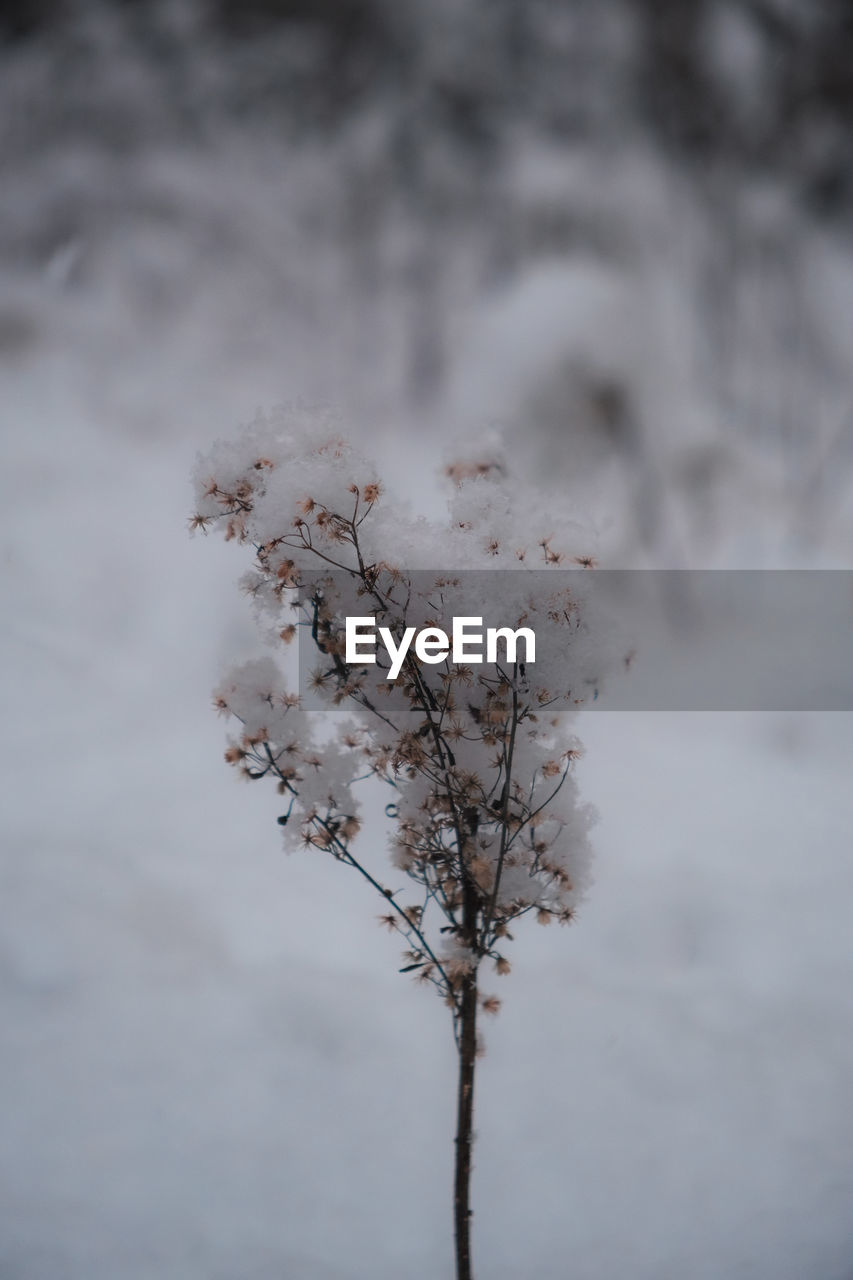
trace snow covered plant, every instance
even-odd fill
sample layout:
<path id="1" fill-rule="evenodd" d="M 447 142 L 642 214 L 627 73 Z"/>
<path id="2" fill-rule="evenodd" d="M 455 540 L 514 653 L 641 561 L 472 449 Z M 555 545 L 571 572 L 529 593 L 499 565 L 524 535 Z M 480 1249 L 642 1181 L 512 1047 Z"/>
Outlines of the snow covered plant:
<path id="1" fill-rule="evenodd" d="M 374 467 L 339 437 L 332 418 L 304 410 L 282 410 L 255 423 L 199 460 L 195 473 L 196 509 L 190 525 L 251 546 L 255 562 L 242 581 L 269 641 L 285 647 L 296 636 L 314 659 L 301 697 L 288 689 L 274 656 L 248 662 L 233 671 L 216 692 L 216 706 L 237 723 L 225 759 L 249 779 L 271 778 L 283 798 L 284 839 L 328 854 L 359 874 L 382 899 L 381 921 L 403 939 L 403 969 L 437 990 L 451 1011 L 459 1062 L 455 1181 L 455 1239 L 458 1280 L 471 1278 L 469 1192 L 478 1011 L 496 1014 L 500 999 L 481 990 L 481 969 L 507 974 L 511 927 L 528 913 L 542 923 L 571 921 L 589 878 L 591 810 L 578 800 L 573 768 L 580 749 L 566 725 L 599 676 L 603 652 L 583 612 L 589 558 L 570 546 L 580 532 L 513 490 L 501 459 L 489 456 L 447 468 L 452 490 L 447 521 L 433 524 L 390 500 Z M 390 659 L 378 644 L 371 660 L 347 661 L 347 619 L 372 618 L 393 644 L 462 617 L 536 633 L 535 661 L 528 661 L 523 638 L 466 662 L 440 644 L 409 646 L 393 679 Z M 356 790 L 370 780 L 389 789 L 391 867 L 362 830 Z M 393 872 L 401 873 L 404 888 L 392 887 Z"/>

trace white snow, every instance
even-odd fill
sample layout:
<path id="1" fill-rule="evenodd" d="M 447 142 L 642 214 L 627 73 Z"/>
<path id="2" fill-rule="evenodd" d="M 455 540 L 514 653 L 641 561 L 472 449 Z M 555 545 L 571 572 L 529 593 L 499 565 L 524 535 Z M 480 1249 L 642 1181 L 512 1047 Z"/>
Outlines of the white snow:
<path id="1" fill-rule="evenodd" d="M 230 663 L 258 656 L 250 609 L 234 584 L 246 564 L 233 547 L 186 536 L 193 457 L 261 405 L 305 395 L 341 399 L 415 506 L 435 510 L 433 469 L 459 440 L 457 421 L 435 409 L 431 435 L 401 393 L 400 299 L 387 292 L 359 306 L 357 285 L 324 239 L 306 261 L 293 209 L 331 177 L 303 155 L 284 181 L 265 147 L 225 136 L 209 155 L 158 145 L 128 168 L 138 187 L 110 185 L 124 171 L 69 148 L 59 183 L 125 191 L 126 210 L 49 245 L 39 263 L 3 267 L 2 618 L 4 797 L 0 877 L 0 1275 L 29 1280 L 272 1280 L 429 1280 L 450 1275 L 454 1053 L 447 1010 L 397 972 L 398 943 L 377 927 L 370 891 L 319 852 L 282 854 L 273 789 L 237 785 L 221 759 L 226 735 L 209 697 Z M 853 1111 L 852 790 L 853 716 L 589 714 L 579 719 L 581 795 L 599 808 L 594 885 L 570 930 L 518 928 L 511 976 L 494 980 L 504 1010 L 486 1029 L 488 1054 L 479 1065 L 474 1186 L 476 1267 L 484 1280 L 630 1277 L 634 1280 L 845 1280 L 853 1269 Z M 537 334 L 576 315 L 567 278 L 544 279 L 534 262 L 496 313 L 460 279 L 455 317 L 486 372 L 451 369 L 443 404 L 459 394 L 473 418 L 490 362 L 535 304 Z M 834 516 L 810 550 L 786 541 L 795 504 L 758 452 L 776 514 L 738 526 L 739 502 L 723 503 L 721 542 L 708 538 L 709 555 L 822 564 L 846 559 L 843 470 L 816 473 L 817 524 L 825 486 Z M 674 379 L 643 403 L 667 407 L 644 452 L 673 507 L 679 412 L 708 426 L 709 402 Z M 821 317 L 829 355 L 821 437 L 831 462 L 843 455 L 840 324 L 851 308 L 845 296 Z M 49 158 L 33 154 L 15 189 L 20 227 L 51 180 Z M 837 281 L 851 273 L 849 250 L 804 230 L 820 269 Z M 675 266 L 659 285 L 688 314 L 692 288 Z M 518 404 L 532 393 L 520 352 L 505 372 Z M 602 504 L 595 518 L 618 521 L 609 545 L 631 548 L 630 521 Z M 684 215 L 685 239 L 701 244 L 706 227 Z M 771 387 L 774 349 L 768 339 L 760 386 Z M 668 525 L 655 550 L 665 555 L 679 540 Z M 642 303 L 642 283 L 630 276 L 631 309 Z M 535 456 L 559 467 L 560 444 Z"/>

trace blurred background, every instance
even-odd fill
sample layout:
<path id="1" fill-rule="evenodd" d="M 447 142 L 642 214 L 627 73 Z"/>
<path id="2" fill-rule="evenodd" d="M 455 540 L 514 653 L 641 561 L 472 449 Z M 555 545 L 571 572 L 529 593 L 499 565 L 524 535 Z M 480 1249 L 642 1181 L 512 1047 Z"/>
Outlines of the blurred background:
<path id="1" fill-rule="evenodd" d="M 250 614 L 234 583 L 246 564 L 234 548 L 186 538 L 193 455 L 260 407 L 298 398 L 332 401 L 416 510 L 440 512 L 442 463 L 499 430 L 515 473 L 538 484 L 543 504 L 579 512 L 601 564 L 649 568 L 850 568 L 853 498 L 853 11 L 846 0 L 338 0 L 7 0 L 0 13 L 0 369 L 2 384 L 4 801 L 0 885 L 0 1278 L 418 1280 L 449 1275 L 454 1059 L 447 1012 L 397 974 L 397 945 L 375 927 L 375 906 L 339 867 L 280 853 L 275 795 L 234 786 L 208 696 L 224 665 L 255 652 Z M 850 938 L 853 723 L 848 715 L 610 714 L 581 719 L 583 792 L 599 807 L 598 883 L 572 931 L 522 930 L 479 1078 L 474 1260 L 485 1277 L 851 1280 L 853 945 Z"/>

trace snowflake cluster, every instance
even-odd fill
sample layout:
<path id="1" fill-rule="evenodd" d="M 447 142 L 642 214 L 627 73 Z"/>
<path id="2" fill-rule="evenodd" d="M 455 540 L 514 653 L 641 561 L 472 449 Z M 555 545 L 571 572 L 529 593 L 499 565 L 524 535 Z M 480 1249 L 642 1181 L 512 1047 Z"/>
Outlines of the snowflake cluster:
<path id="1" fill-rule="evenodd" d="M 431 523 L 390 500 L 374 467 L 345 441 L 330 415 L 290 409 L 259 417 L 235 439 L 219 444 L 196 464 L 194 529 L 214 529 L 254 550 L 254 564 L 243 580 L 268 633 L 286 645 L 299 630 L 315 651 L 312 692 L 352 716 L 317 746 L 315 716 L 286 687 L 273 657 L 236 668 L 216 693 L 216 705 L 240 724 L 225 757 L 248 778 L 273 777 L 286 800 L 285 833 L 352 866 L 374 885 L 386 901 L 381 919 L 405 938 L 404 969 L 436 985 L 457 1014 L 466 982 L 487 957 L 500 974 L 510 970 L 504 953 L 512 922 L 531 912 L 541 923 L 570 921 L 589 881 L 591 809 L 579 801 L 573 766 L 581 751 L 568 723 L 602 676 L 604 649 L 584 610 L 584 574 L 553 573 L 561 567 L 591 566 L 576 525 L 543 513 L 533 497 L 514 490 L 499 456 L 453 464 L 447 470 L 453 489 L 446 523 Z M 344 620 L 370 614 L 396 635 L 458 615 L 481 615 L 489 626 L 529 626 L 550 637 L 545 661 L 464 665 L 447 660 L 427 667 L 408 655 L 396 680 L 381 666 L 350 665 L 345 659 Z M 416 889 L 408 903 L 358 857 L 353 846 L 360 827 L 354 785 L 378 778 L 392 793 L 392 862 Z M 487 996 L 481 1006 L 493 1013 L 500 1002 Z"/>

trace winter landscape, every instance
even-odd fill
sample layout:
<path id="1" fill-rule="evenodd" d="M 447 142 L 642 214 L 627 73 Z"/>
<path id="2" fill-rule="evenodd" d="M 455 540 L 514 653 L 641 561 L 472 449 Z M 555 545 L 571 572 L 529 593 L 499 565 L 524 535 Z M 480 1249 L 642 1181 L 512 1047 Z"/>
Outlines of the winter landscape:
<path id="1" fill-rule="evenodd" d="M 0 1276 L 5 1280 L 361 1280 L 451 1278 L 455 1050 L 446 1009 L 407 975 L 367 886 L 317 848 L 284 852 L 275 789 L 236 783 L 211 697 L 226 668 L 263 652 L 240 578 L 246 550 L 189 532 L 196 456 L 279 402 L 329 403 L 414 517 L 442 520 L 457 466 L 489 457 L 538 496 L 536 519 L 576 520 L 600 566 L 637 569 L 849 569 L 853 524 L 853 94 L 848 73 L 853 37 L 845 5 L 789 1 L 465 3 L 69 3 L 13 3 L 1 23 L 0 375 L 2 379 L 4 799 L 0 851 Z M 503 1001 L 477 1069 L 473 1187 L 474 1270 L 480 1280 L 675 1280 L 849 1280 L 853 1277 L 852 714 L 844 711 L 581 711 L 571 726 L 586 750 L 575 771 L 581 798 L 595 806 L 593 882 L 568 930 L 518 922 L 511 973 L 491 981 Z M 391 877 L 381 803 L 359 836 Z"/>

